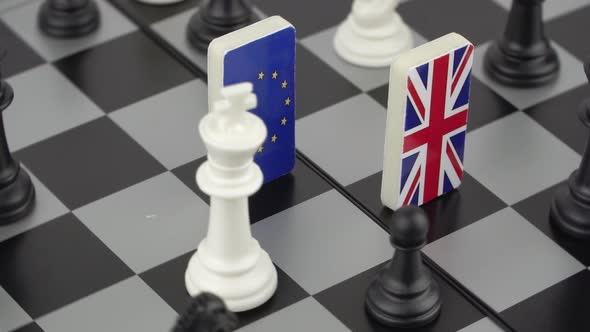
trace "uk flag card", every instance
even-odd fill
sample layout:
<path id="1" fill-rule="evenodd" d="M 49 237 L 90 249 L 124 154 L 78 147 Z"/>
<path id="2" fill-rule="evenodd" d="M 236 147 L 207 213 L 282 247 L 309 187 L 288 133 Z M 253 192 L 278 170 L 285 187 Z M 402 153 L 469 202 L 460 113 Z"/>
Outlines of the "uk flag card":
<path id="1" fill-rule="evenodd" d="M 408 205 L 422 205 L 456 188 L 461 184 L 464 169 L 463 165 L 469 105 L 470 83 L 474 46 L 466 39 L 457 33 L 451 33 L 400 55 L 391 66 L 384 157 L 384 164 L 381 194 L 382 203 L 393 210 Z"/>

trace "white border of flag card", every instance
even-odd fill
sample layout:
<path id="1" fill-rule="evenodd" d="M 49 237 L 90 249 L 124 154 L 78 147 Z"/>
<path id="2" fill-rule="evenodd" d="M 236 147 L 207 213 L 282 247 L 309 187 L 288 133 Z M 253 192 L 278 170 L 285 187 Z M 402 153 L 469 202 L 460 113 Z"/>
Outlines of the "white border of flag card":
<path id="1" fill-rule="evenodd" d="M 392 209 L 407 205 L 421 205 L 438 197 L 458 187 L 461 183 L 463 176 L 463 164 L 467 123 L 469 108 L 469 92 L 474 49 L 473 44 L 457 33 L 451 33 L 404 53 L 393 61 L 390 71 L 389 98 L 388 103 L 381 198 L 384 205 Z"/>

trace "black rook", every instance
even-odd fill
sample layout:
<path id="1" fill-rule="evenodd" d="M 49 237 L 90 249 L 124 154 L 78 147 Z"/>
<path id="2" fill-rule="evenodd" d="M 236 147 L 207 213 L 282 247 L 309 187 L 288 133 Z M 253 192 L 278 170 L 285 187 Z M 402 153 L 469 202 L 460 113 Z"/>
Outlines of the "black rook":
<path id="1" fill-rule="evenodd" d="M 75 38 L 84 36 L 90 34 L 98 28 L 100 21 L 99 11 L 97 6 L 95 0 L 47 0 L 41 5 L 38 18 L 40 29 L 47 35 L 58 38 Z"/>
<path id="2" fill-rule="evenodd" d="M 570 236 L 583 239 L 590 239 L 590 98 L 581 105 L 578 111 L 578 114 L 581 121 L 589 130 L 589 134 L 584 155 L 579 168 L 573 172 L 567 183 L 563 185 L 556 191 L 553 203 L 551 207 L 551 220 L 553 224 Z M 588 59 L 584 65 L 586 74 L 590 81 L 590 59 Z"/>
<path id="3" fill-rule="evenodd" d="M 246 0 L 202 0 L 198 10 L 190 19 L 187 29 L 187 34 L 189 42 L 199 51 L 206 52 L 211 41 L 216 38 L 249 25 L 257 20 L 253 12 L 251 4 Z"/>
<path id="4" fill-rule="evenodd" d="M 491 77 L 503 84 L 518 87 L 530 87 L 542 85 L 550 82 L 556 78 L 559 70 L 559 61 L 556 53 L 545 36 L 542 12 L 542 0 L 513 0 L 504 34 L 502 39 L 493 43 L 489 48 L 485 56 L 484 63 L 485 68 Z"/>
<path id="5" fill-rule="evenodd" d="M 20 167 L 20 164 L 14 160 L 9 150 L 6 138 L 2 114 L 0 114 L 0 225 L 11 223 L 19 220 L 31 211 L 34 203 L 35 191 L 30 178 L 26 171 Z M 3 80 L 0 72 L 0 112 L 3 112 L 12 102 L 14 95 L 11 86 Z"/>

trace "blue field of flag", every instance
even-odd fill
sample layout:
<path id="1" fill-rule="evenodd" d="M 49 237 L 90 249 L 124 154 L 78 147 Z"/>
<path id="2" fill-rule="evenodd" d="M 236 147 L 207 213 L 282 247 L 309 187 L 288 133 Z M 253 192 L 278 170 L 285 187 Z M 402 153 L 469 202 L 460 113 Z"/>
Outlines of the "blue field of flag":
<path id="1" fill-rule="evenodd" d="M 268 132 L 266 140 L 259 148 L 255 156 L 255 161 L 260 167 L 264 175 L 264 182 L 266 183 L 286 174 L 293 169 L 295 161 L 295 108 L 296 104 L 295 91 L 295 29 L 291 26 L 245 44 L 227 52 L 224 59 L 223 82 L 224 86 L 244 82 L 251 82 L 258 99 L 258 107 L 251 111 L 262 119 L 266 125 Z"/>

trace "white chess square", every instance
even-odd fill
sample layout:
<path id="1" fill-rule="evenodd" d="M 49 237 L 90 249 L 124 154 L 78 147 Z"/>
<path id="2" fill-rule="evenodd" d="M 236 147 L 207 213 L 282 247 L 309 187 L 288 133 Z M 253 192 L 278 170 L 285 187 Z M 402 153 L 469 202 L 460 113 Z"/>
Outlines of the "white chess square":
<path id="1" fill-rule="evenodd" d="M 507 208 L 498 212 L 434 242 L 425 247 L 424 252 L 440 266 L 498 312 L 502 311 L 585 269 L 583 265 L 511 208 Z"/>
<path id="2" fill-rule="evenodd" d="M 8 332 L 23 326 L 32 321 L 31 317 L 22 309 L 4 289 L 0 286 L 0 332 Z"/>
<path id="3" fill-rule="evenodd" d="M 351 331 L 325 308 L 312 297 L 309 297 L 283 309 L 273 314 L 237 330 L 237 332 L 298 332 L 305 331 L 338 332 L 346 332 Z"/>
<path id="4" fill-rule="evenodd" d="M 169 170 L 180 166 L 205 155 L 206 151 L 198 132 L 198 124 L 201 118 L 208 113 L 207 98 L 207 87 L 201 80 L 194 80 L 109 114 L 109 116 Z"/>
<path id="5" fill-rule="evenodd" d="M 253 228 L 253 234 L 275 263 L 309 293 L 314 294 L 386 261 L 392 257 L 394 251 L 389 243 L 387 234 L 357 208 L 337 192 L 333 190 L 281 212 L 255 224 Z"/>
<path id="6" fill-rule="evenodd" d="M 68 80 L 55 68 L 49 64 L 45 64 L 12 77 L 8 81 L 12 86 L 15 92 L 15 96 L 13 102 L 3 115 L 5 123 L 6 132 L 11 150 L 15 151 L 97 118 L 105 114 L 100 109 L 74 85 Z M 30 93 L 34 98 L 27 96 L 25 92 Z M 21 128 L 28 128 L 22 131 Z"/>
<path id="7" fill-rule="evenodd" d="M 346 186 L 382 170 L 385 133 L 386 110 L 374 100 L 366 94 L 361 94 L 298 120 L 296 126 L 296 137 L 297 147 L 307 156 L 313 160 L 342 184 Z"/>
<path id="8" fill-rule="evenodd" d="M 53 220 L 58 217 L 63 215 L 69 212 L 68 208 L 28 169 L 23 164 L 23 167 L 29 174 L 35 190 L 35 200 L 34 207 L 29 215 L 15 223 L 0 227 L 0 242 L 22 233 L 26 231 Z M 0 316 L 0 323 L 2 320 Z"/>
<path id="9" fill-rule="evenodd" d="M 574 151 L 524 113 L 518 112 L 491 123 L 469 133 L 466 140 L 465 165 L 465 170 L 505 202 L 509 204 L 513 204 L 566 179 L 574 169 L 578 167 L 581 157 Z"/>
<path id="10" fill-rule="evenodd" d="M 35 0 L 23 6 L 3 12 L 0 16 L 10 27 L 36 51 L 48 61 L 53 61 L 115 38 L 124 35 L 137 29 L 135 25 L 128 20 L 124 15 L 110 5 L 107 0 L 96 0 L 101 16 L 101 20 L 99 28 L 94 32 L 87 36 L 81 38 L 67 39 L 59 39 L 50 37 L 45 35 L 40 31 L 37 20 L 39 8 L 42 2 L 41 0 Z"/>
<path id="11" fill-rule="evenodd" d="M 138 277 L 134 276 L 66 306 L 38 319 L 36 323 L 46 332 L 88 332 L 127 331 L 156 332 L 169 331 L 174 324 L 177 314 L 168 304 Z"/>
<path id="12" fill-rule="evenodd" d="M 200 240 L 204 238 L 207 230 L 209 208 L 203 201 L 171 173 L 166 172 L 74 211 L 75 215 L 136 273 L 140 273 L 188 252 L 195 250 Z"/>
<path id="13" fill-rule="evenodd" d="M 503 330 L 494 323 L 491 319 L 486 317 L 458 331 L 459 332 L 502 332 Z"/>

